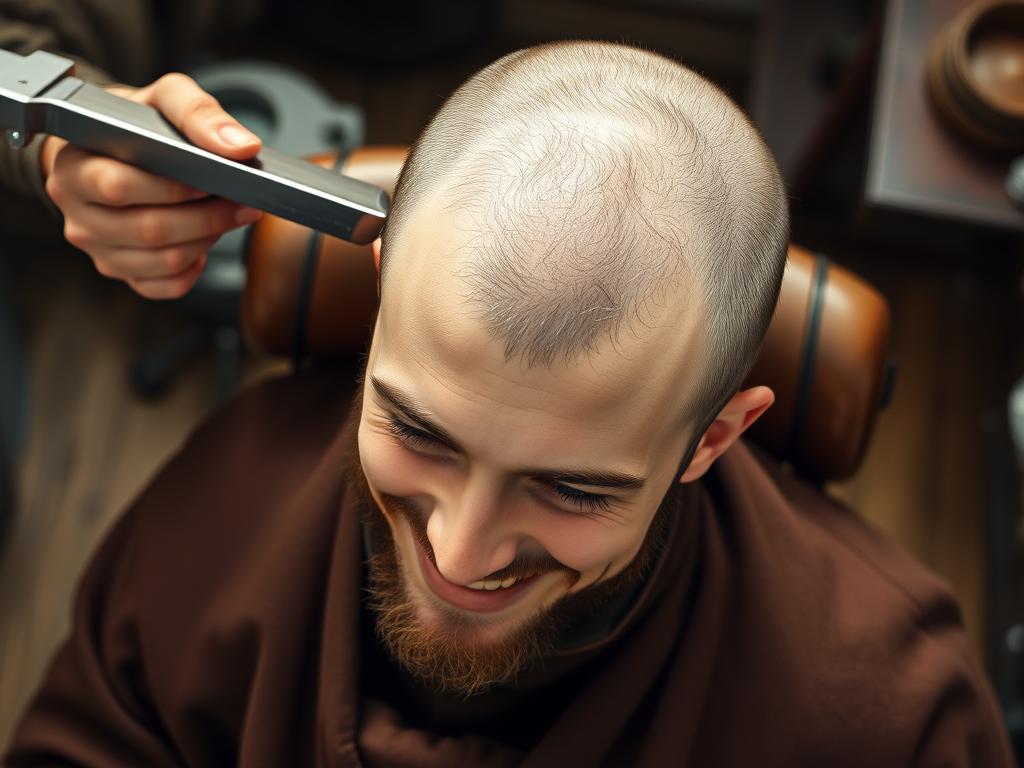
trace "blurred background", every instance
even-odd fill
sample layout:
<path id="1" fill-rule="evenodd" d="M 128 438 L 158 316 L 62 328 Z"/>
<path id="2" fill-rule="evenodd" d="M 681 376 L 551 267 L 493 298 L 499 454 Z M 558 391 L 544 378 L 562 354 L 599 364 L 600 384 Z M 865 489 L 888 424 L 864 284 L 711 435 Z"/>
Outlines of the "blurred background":
<path id="1" fill-rule="evenodd" d="M 272 3 L 254 27 L 182 56 L 167 67 L 191 72 L 268 143 L 298 154 L 372 144 L 409 144 L 444 98 L 471 73 L 509 51 L 544 41 L 575 37 L 634 43 L 675 58 L 712 78 L 744 106 L 776 155 L 792 198 L 792 240 L 857 272 L 884 293 L 892 313 L 891 355 L 898 371 L 890 403 L 881 415 L 862 468 L 852 480 L 828 487 L 948 582 L 960 600 L 971 642 L 992 678 L 1013 728 L 1022 728 L 1021 465 L 1013 435 L 1024 437 L 1024 391 L 1013 396 L 1024 369 L 1023 209 L 1011 197 L 1024 197 L 1024 166 L 1011 173 L 1012 160 L 1024 151 L 1024 23 L 1020 9 L 990 23 L 996 42 L 968 67 L 994 72 L 1017 91 L 1002 123 L 957 94 L 955 61 L 944 71 L 955 105 L 944 112 L 926 88 L 929 57 L 971 2 L 955 0 L 408 0 L 388 3 Z M 291 363 L 249 348 L 238 328 L 239 297 L 245 277 L 242 231 L 219 242 L 195 294 L 176 302 L 149 302 L 94 272 L 90 259 L 61 242 L 59 222 L 22 197 L 0 189 L 0 543 L 0 746 L 68 624 L 70 598 L 79 569 L 110 522 L 198 422 L 221 400 L 258 377 L 289 370 Z"/>

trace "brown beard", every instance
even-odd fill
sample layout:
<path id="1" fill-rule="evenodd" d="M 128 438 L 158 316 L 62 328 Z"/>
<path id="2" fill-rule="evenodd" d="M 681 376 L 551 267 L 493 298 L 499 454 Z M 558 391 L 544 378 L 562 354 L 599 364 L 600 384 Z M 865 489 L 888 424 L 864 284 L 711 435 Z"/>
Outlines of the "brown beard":
<path id="1" fill-rule="evenodd" d="M 678 484 L 674 482 L 656 513 L 638 554 L 623 571 L 574 593 L 564 595 L 546 609 L 497 640 L 482 640 L 480 626 L 469 613 L 452 610 L 443 621 L 431 626 L 422 621 L 404 578 L 390 523 L 373 498 L 361 466 L 358 449 L 358 429 L 362 408 L 362 375 L 346 424 L 348 488 L 353 492 L 370 544 L 368 596 L 370 608 L 375 614 L 377 635 L 394 660 L 409 674 L 436 691 L 467 698 L 498 685 L 509 684 L 553 652 L 563 631 L 583 625 L 623 592 L 634 588 L 648 576 L 664 541 L 673 510 L 677 509 Z M 491 576 L 499 578 L 563 571 L 569 587 L 580 578 L 579 572 L 562 564 L 547 553 L 539 557 L 520 558 Z M 422 515 L 405 499 L 383 494 L 384 506 L 393 518 L 403 517 L 409 524 L 418 544 L 435 563 Z M 421 567 L 416 561 L 405 565 L 409 569 Z"/>

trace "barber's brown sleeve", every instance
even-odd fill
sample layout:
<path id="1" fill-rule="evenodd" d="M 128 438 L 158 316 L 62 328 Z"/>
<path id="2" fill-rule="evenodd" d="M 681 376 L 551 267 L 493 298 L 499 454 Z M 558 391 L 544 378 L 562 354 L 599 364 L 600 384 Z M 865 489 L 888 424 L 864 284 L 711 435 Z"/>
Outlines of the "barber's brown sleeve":
<path id="1" fill-rule="evenodd" d="M 71 635 L 59 649 L 42 684 L 14 734 L 4 765 L 11 767 L 65 765 L 114 767 L 169 766 L 180 764 L 147 697 L 143 656 L 139 648 L 136 615 L 138 606 L 134 574 L 133 518 L 130 512 L 116 526 L 89 565 L 75 598 Z"/>

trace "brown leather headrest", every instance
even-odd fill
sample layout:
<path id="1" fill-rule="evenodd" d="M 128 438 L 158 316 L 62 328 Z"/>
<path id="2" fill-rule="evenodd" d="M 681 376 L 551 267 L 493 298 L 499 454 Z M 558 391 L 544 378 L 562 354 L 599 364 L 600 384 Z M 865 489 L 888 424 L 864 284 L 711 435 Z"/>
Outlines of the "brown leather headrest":
<path id="1" fill-rule="evenodd" d="M 771 387 L 777 396 L 774 405 L 751 427 L 750 436 L 776 456 L 794 465 L 802 475 L 823 481 L 845 479 L 853 475 L 861 463 L 877 417 L 893 383 L 887 350 L 891 322 L 887 303 L 878 291 L 848 270 L 792 244 L 776 310 L 758 358 L 746 382 L 748 386 L 763 384 Z"/>
<path id="2" fill-rule="evenodd" d="M 315 232 L 294 222 L 265 214 L 251 231 L 246 253 L 247 277 L 242 307 L 243 327 L 254 346 L 270 353 L 295 357 L 357 354 L 365 349 L 369 333 L 369 324 L 377 305 L 376 276 L 370 245 L 361 246 Z M 347 175 L 369 182 L 392 192 L 407 151 L 405 147 L 382 146 L 358 148 L 340 163 L 339 170 Z M 309 159 L 325 167 L 335 167 L 338 159 L 333 155 L 320 155 Z"/>
<path id="3" fill-rule="evenodd" d="M 802 475 L 821 481 L 844 479 L 856 471 L 870 438 L 886 384 L 889 316 L 886 302 L 876 290 L 845 269 L 792 245 L 778 306 L 758 361 L 747 381 L 748 385 L 764 384 L 775 390 L 776 404 L 751 428 L 751 437 L 783 461 L 791 463 Z M 376 305 L 376 277 L 370 249 L 313 232 L 291 222 L 265 214 L 252 231 L 247 252 L 248 274 L 243 304 L 243 325 L 252 344 L 266 352 L 299 358 L 359 354 L 365 350 Z M 341 161 L 339 171 L 392 191 L 406 153 L 405 147 L 363 147 Z M 324 156 L 313 159 L 326 167 L 335 166 L 336 158 Z"/>

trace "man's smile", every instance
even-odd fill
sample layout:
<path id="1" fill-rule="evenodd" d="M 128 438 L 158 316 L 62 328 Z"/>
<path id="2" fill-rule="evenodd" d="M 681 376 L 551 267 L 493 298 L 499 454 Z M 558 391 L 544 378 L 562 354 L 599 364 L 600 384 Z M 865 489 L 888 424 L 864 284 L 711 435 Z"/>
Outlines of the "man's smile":
<path id="1" fill-rule="evenodd" d="M 421 572 L 427 585 L 436 597 L 462 610 L 484 613 L 496 612 L 509 607 L 518 601 L 538 581 L 539 575 L 520 579 L 512 577 L 501 582 L 496 581 L 485 581 L 477 582 L 472 586 L 461 586 L 448 581 L 437 569 L 419 542 L 415 541 L 415 547 Z"/>

